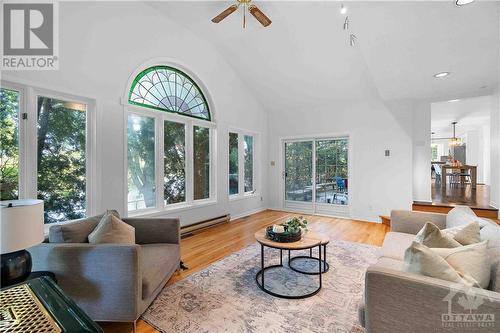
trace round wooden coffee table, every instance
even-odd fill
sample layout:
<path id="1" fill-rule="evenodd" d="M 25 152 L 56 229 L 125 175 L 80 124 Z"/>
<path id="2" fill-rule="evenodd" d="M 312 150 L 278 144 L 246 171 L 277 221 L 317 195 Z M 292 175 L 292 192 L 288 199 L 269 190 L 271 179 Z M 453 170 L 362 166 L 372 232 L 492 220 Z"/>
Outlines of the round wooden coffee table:
<path id="1" fill-rule="evenodd" d="M 319 257 L 318 259 L 320 263 L 323 262 L 321 249 L 322 245 L 322 236 L 314 231 L 307 231 L 298 242 L 282 243 L 273 241 L 266 238 L 266 229 L 264 228 L 255 233 L 255 237 L 261 246 L 261 268 L 256 275 L 256 282 L 260 289 L 269 294 L 276 297 L 291 299 L 299 299 L 312 296 L 318 293 L 322 286 L 322 265 L 320 264 L 318 270 L 319 284 L 318 288 L 311 292 L 306 294 L 296 295 L 289 295 L 279 294 L 266 288 L 264 283 L 265 279 L 265 272 L 266 270 L 278 267 L 283 267 L 283 250 L 289 250 L 289 263 L 290 261 L 290 251 L 297 250 L 313 249 L 314 247 L 318 247 Z M 276 265 L 265 266 L 264 253 L 264 247 L 274 248 L 280 250 L 280 263 Z M 295 272 L 304 273 L 297 270 L 295 270 Z"/>

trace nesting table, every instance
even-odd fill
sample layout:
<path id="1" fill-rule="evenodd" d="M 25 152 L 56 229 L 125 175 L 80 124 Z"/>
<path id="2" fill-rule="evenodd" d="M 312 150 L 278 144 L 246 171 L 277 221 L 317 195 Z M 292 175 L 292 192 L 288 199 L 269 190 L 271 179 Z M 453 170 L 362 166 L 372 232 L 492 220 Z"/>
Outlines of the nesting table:
<path id="1" fill-rule="evenodd" d="M 318 293 L 322 286 L 322 274 L 328 271 L 329 266 L 326 260 L 326 247 L 329 242 L 328 236 L 312 231 L 307 231 L 298 242 L 282 243 L 270 240 L 266 238 L 266 230 L 265 228 L 255 232 L 255 237 L 261 248 L 261 268 L 256 275 L 256 282 L 260 289 L 269 294 L 276 297 L 291 299 L 299 299 L 309 297 Z M 291 295 L 280 294 L 272 291 L 265 287 L 265 272 L 267 270 L 279 267 L 283 267 L 283 250 L 288 251 L 288 268 L 298 273 L 318 276 L 318 287 L 311 292 L 303 294 Z M 265 247 L 279 249 L 279 264 L 265 266 Z M 306 271 L 296 267 L 293 264 L 297 259 L 318 261 L 318 271 Z M 291 251 L 296 251 L 299 250 L 309 250 L 309 256 L 299 256 L 291 257 Z M 318 247 L 318 257 L 313 257 L 313 249 Z"/>

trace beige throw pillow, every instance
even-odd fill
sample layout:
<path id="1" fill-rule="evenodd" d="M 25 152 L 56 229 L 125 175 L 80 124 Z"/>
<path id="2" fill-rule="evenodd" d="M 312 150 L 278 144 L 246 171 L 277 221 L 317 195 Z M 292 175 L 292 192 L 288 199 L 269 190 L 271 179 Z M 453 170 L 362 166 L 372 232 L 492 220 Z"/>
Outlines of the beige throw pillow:
<path id="1" fill-rule="evenodd" d="M 89 243 L 94 244 L 108 243 L 123 244 L 135 244 L 135 228 L 129 225 L 121 220 L 115 216 L 110 214 L 105 214 L 101 220 L 94 230 L 90 233 L 88 237 Z"/>
<path id="2" fill-rule="evenodd" d="M 481 288 L 487 288 L 490 282 L 491 268 L 487 249 L 488 241 L 483 241 L 483 242 L 456 248 L 435 248 L 431 250 L 440 256 L 455 269 L 458 274 L 463 277 L 469 276 L 477 282 Z"/>
<path id="3" fill-rule="evenodd" d="M 441 232 L 441 231 L 437 226 L 430 222 L 427 222 L 421 230 L 416 234 L 415 241 L 424 245 L 428 247 L 437 248 L 452 248 L 461 246 L 461 244 L 446 234 Z"/>
<path id="4" fill-rule="evenodd" d="M 422 244 L 414 241 L 411 246 L 406 250 L 404 260 L 404 267 L 406 271 L 466 285 L 487 288 L 490 278 L 490 266 L 488 260 L 487 245 L 487 241 L 480 243 L 453 248 L 429 248 Z"/>
<path id="5" fill-rule="evenodd" d="M 414 241 L 410 247 L 406 250 L 404 258 L 404 267 L 405 271 L 413 273 L 427 276 L 470 286 L 476 285 L 478 283 L 472 279 L 462 277 L 457 272 L 449 263 L 438 254 L 423 244 Z"/>
<path id="6" fill-rule="evenodd" d="M 455 227 L 453 228 L 443 229 L 442 232 L 457 241 L 462 245 L 469 245 L 481 242 L 480 228 L 480 224 L 476 222 L 472 222 L 464 226 Z"/>

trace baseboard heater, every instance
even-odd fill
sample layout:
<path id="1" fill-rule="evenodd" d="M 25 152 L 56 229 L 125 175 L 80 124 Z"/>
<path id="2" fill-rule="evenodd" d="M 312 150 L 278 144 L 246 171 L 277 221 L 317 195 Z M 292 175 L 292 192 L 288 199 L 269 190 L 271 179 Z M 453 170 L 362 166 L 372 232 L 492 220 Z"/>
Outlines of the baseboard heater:
<path id="1" fill-rule="evenodd" d="M 181 227 L 181 238 L 185 238 L 191 236 L 194 231 L 196 231 L 207 228 L 212 227 L 219 224 L 226 223 L 230 221 L 230 213 L 225 215 L 206 220 L 201 221 L 187 226 Z"/>

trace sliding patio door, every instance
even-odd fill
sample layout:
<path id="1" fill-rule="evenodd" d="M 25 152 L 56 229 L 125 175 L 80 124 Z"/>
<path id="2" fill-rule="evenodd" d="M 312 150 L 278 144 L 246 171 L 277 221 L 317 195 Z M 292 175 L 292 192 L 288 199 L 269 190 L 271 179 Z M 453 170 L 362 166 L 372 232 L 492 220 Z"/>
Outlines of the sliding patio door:
<path id="1" fill-rule="evenodd" d="M 284 208 L 306 213 L 316 213 L 330 215 L 348 216 L 348 189 L 349 181 L 348 158 L 348 137 L 340 138 L 323 138 L 303 140 L 286 140 L 283 147 L 284 157 Z"/>

